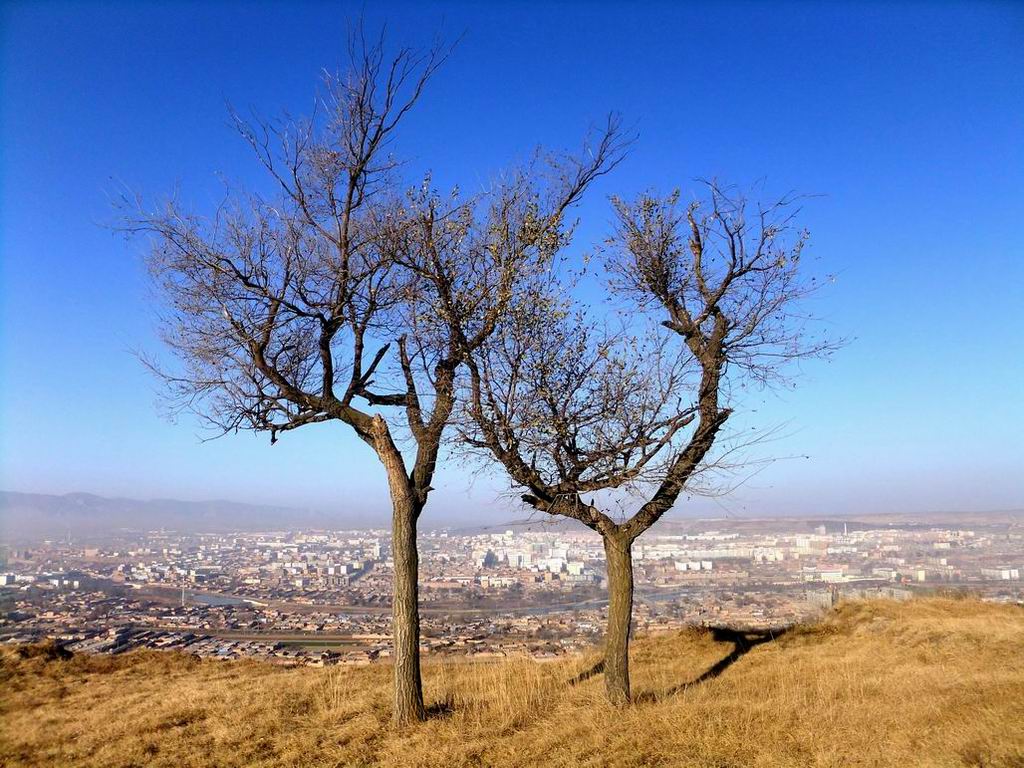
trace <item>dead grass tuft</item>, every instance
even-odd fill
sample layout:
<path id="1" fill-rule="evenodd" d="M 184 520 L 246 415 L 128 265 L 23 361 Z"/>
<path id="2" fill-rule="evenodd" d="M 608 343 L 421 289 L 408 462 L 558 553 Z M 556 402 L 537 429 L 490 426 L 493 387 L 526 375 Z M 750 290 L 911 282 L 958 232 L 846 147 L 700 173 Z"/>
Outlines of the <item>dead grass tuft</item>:
<path id="1" fill-rule="evenodd" d="M 660 766 L 973 766 L 1023 768 L 1024 750 L 1024 610 L 956 597 L 916 601 L 844 603 L 821 620 L 735 654 L 735 644 L 702 629 L 638 639 L 633 656 L 633 687 L 640 703 L 619 711 L 603 702 L 601 675 L 570 682 L 597 662 L 596 656 L 540 664 L 524 657 L 492 663 L 427 662 L 424 667 L 425 694 L 432 715 L 427 722 L 398 734 L 391 729 L 388 667 L 283 669 L 255 662 L 212 662 L 166 653 L 67 658 L 53 648 L 3 649 L 0 653 L 0 764 L 7 766 L 481 766 L 501 765 Z M 716 677 L 706 673 L 732 658 Z"/>

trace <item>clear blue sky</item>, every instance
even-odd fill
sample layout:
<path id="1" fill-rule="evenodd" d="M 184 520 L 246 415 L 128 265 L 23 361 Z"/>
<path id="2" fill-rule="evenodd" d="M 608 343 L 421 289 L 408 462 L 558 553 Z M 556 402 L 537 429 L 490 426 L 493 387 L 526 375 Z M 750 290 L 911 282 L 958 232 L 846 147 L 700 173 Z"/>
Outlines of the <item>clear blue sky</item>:
<path id="1" fill-rule="evenodd" d="M 536 145 L 573 146 L 588 124 L 614 108 L 639 129 L 639 140 L 627 162 L 582 205 L 577 251 L 597 240 L 609 225 L 608 193 L 692 186 L 698 175 L 747 182 L 766 176 L 770 189 L 823 193 L 804 210 L 816 257 L 840 278 L 818 307 L 834 330 L 854 340 L 832 363 L 807 365 L 798 390 L 754 403 L 759 424 L 786 423 L 786 435 L 769 452 L 811 458 L 776 462 L 720 505 L 698 502 L 681 510 L 706 513 L 723 507 L 736 514 L 1024 508 L 1024 237 L 1024 5 L 1009 3 L 805 4 L 395 4 L 367 7 L 368 26 L 387 21 L 393 41 L 427 45 L 435 31 L 465 38 L 408 123 L 399 150 L 414 171 L 434 170 L 437 181 L 471 188 Z M 0 489 L 233 499 L 372 511 L 387 509 L 384 478 L 371 455 L 339 424 L 295 432 L 272 448 L 265 436 L 242 435 L 202 444 L 194 422 L 167 423 L 155 409 L 155 386 L 128 350 L 156 347 L 139 254 L 99 225 L 112 218 L 108 197 L 122 182 L 153 196 L 179 186 L 183 198 L 203 209 L 217 200 L 220 172 L 247 183 L 260 178 L 252 159 L 226 123 L 225 100 L 266 113 L 308 110 L 320 70 L 341 64 L 345 27 L 359 11 L 359 4 L 33 3 L 2 5 L 2 136 L 0 140 Z M 471 489 L 461 469 L 447 469 L 427 513 L 437 520 L 493 507 L 495 483 L 479 479 Z"/>

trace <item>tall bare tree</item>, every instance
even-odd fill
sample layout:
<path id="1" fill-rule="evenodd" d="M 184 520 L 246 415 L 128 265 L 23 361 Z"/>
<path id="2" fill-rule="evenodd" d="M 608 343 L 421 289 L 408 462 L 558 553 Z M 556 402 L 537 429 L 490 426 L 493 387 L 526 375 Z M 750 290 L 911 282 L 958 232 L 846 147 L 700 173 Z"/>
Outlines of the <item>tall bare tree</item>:
<path id="1" fill-rule="evenodd" d="M 580 157 L 534 163 L 473 197 L 441 196 L 428 186 L 403 194 L 388 143 L 448 53 L 440 48 L 421 54 L 405 48 L 389 59 L 380 40 L 368 44 L 357 33 L 351 49 L 352 72 L 332 79 L 313 119 L 280 123 L 234 121 L 279 191 L 274 198 L 233 194 L 212 217 L 194 215 L 173 202 L 153 212 L 135 204 L 123 228 L 152 236 L 148 262 L 164 308 L 160 333 L 180 365 L 171 370 L 155 364 L 176 406 L 193 410 L 222 433 L 245 429 L 270 433 L 272 443 L 284 432 L 321 422 L 342 422 L 373 450 L 385 469 L 392 504 L 394 719 L 398 725 L 424 718 L 419 653 L 417 522 L 429 496 L 445 429 L 456 403 L 460 365 L 491 333 L 521 282 L 544 271 L 569 234 L 564 214 L 594 180 L 616 163 L 621 151 L 614 121 Z"/>
<path id="2" fill-rule="evenodd" d="M 732 411 L 731 391 L 741 380 L 769 384 L 784 376 L 786 362 L 828 352 L 833 344 L 809 334 L 799 304 L 817 285 L 801 268 L 801 254 L 808 234 L 793 229 L 796 209 L 789 198 L 764 208 L 752 208 L 742 196 L 708 183 L 707 198 L 680 210 L 677 193 L 666 198 L 644 195 L 632 203 L 613 198 L 617 226 L 604 251 L 611 291 L 636 309 L 624 327 L 610 333 L 608 325 L 566 299 L 567 287 L 556 281 L 538 281 L 505 316 L 496 333 L 470 355 L 470 426 L 463 436 L 471 447 L 492 453 L 523 493 L 522 500 L 536 510 L 577 520 L 602 535 L 607 563 L 609 608 L 603 668 L 608 698 L 617 704 L 630 701 L 628 658 L 633 596 L 632 544 L 670 509 L 701 472 L 712 466 L 711 449 Z M 638 502 L 624 516 L 609 511 L 611 489 L 627 489 Z"/>
<path id="3" fill-rule="evenodd" d="M 403 282 L 388 251 L 396 218 L 395 163 L 387 148 L 396 130 L 447 55 L 439 47 L 424 54 L 406 48 L 386 57 L 382 39 L 367 43 L 360 30 L 350 39 L 351 72 L 330 79 L 312 119 L 250 123 L 233 114 L 235 126 L 256 154 L 278 192 L 271 198 L 233 192 L 212 217 L 188 213 L 174 201 L 153 212 L 137 205 L 123 223 L 126 230 L 151 234 L 148 263 L 162 301 L 161 336 L 181 364 L 173 369 L 153 366 L 168 385 L 175 406 L 191 409 L 223 433 L 245 429 L 269 432 L 273 443 L 283 433 L 313 423 L 341 421 L 372 449 L 386 470 L 392 505 L 394 680 L 394 719 L 399 724 L 424 717 L 419 663 L 416 522 L 429 493 L 442 431 L 454 406 L 455 359 L 438 358 L 429 409 L 408 412 L 417 450 L 410 469 L 385 416 L 366 407 L 380 403 L 372 388 L 387 355 L 402 298 Z M 412 380 L 383 402 L 390 405 L 418 399 L 418 382 Z"/>

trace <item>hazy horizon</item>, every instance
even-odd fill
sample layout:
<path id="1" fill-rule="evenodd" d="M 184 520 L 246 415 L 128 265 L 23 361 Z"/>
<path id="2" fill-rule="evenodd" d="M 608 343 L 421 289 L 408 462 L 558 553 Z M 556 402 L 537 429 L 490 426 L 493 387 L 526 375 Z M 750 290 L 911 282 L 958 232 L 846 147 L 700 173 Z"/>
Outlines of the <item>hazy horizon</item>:
<path id="1" fill-rule="evenodd" d="M 0 489 L 0 541 L 29 541 L 63 536 L 101 538 L 127 530 L 175 530 L 188 533 L 273 530 L 344 530 L 389 529 L 390 509 L 353 510 L 343 507 L 305 507 L 241 502 L 233 499 L 108 497 L 84 492 L 61 494 L 36 494 Z M 730 523 L 795 520 L 871 520 L 971 524 L 990 519 L 1024 517 L 1024 508 L 1002 509 L 862 510 L 858 512 L 838 513 L 823 509 L 814 512 L 767 514 L 733 514 L 722 508 L 699 511 L 683 507 L 666 516 L 664 525 L 719 521 Z M 429 514 L 422 519 L 422 531 L 445 529 L 463 531 L 483 529 L 543 530 L 549 529 L 586 531 L 577 521 L 547 516 L 537 512 L 529 516 L 511 502 L 502 507 L 491 509 L 484 516 L 471 511 L 453 515 Z"/>

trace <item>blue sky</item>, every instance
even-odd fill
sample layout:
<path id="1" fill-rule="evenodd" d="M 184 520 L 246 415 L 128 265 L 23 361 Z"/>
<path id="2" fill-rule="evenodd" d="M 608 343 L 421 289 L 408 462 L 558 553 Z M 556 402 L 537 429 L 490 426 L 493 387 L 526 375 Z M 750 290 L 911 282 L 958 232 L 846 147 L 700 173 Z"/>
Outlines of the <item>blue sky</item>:
<path id="1" fill-rule="evenodd" d="M 818 193 L 802 214 L 821 267 L 839 276 L 816 308 L 832 330 L 853 340 L 830 364 L 807 364 L 794 391 L 757 398 L 745 419 L 762 425 L 783 424 L 785 436 L 763 451 L 778 456 L 809 456 L 772 463 L 726 500 L 681 504 L 679 514 L 840 513 L 1024 507 L 1024 286 L 1024 6 L 1010 3 L 804 3 L 717 4 L 513 3 L 375 5 L 364 10 L 371 29 L 386 21 L 393 41 L 427 46 L 435 33 L 465 37 L 414 113 L 397 147 L 414 175 L 432 169 L 437 183 L 471 189 L 536 146 L 573 147 L 589 125 L 616 109 L 640 134 L 630 158 L 583 203 L 575 252 L 583 252 L 609 229 L 608 194 L 693 186 L 700 175 L 745 183 L 764 177 L 770 190 Z M 238 499 L 379 514 L 387 510 L 384 476 L 371 454 L 339 424 L 293 432 L 271 449 L 266 436 L 239 435 L 201 444 L 199 426 L 186 418 L 170 425 L 155 408 L 156 387 L 129 350 L 157 348 L 139 253 L 101 225 L 113 219 L 109 198 L 124 184 L 155 198 L 174 189 L 201 210 L 218 200 L 220 173 L 245 183 L 263 184 L 255 163 L 227 123 L 225 102 L 266 113 L 308 111 L 322 69 L 341 65 L 346 27 L 361 10 L 359 4 L 32 3 L 2 5 L 0 78 L 0 487 L 7 490 Z M 427 514 L 435 517 L 513 519 L 518 513 L 496 498 L 501 481 L 476 478 L 457 466 L 444 470 Z"/>

